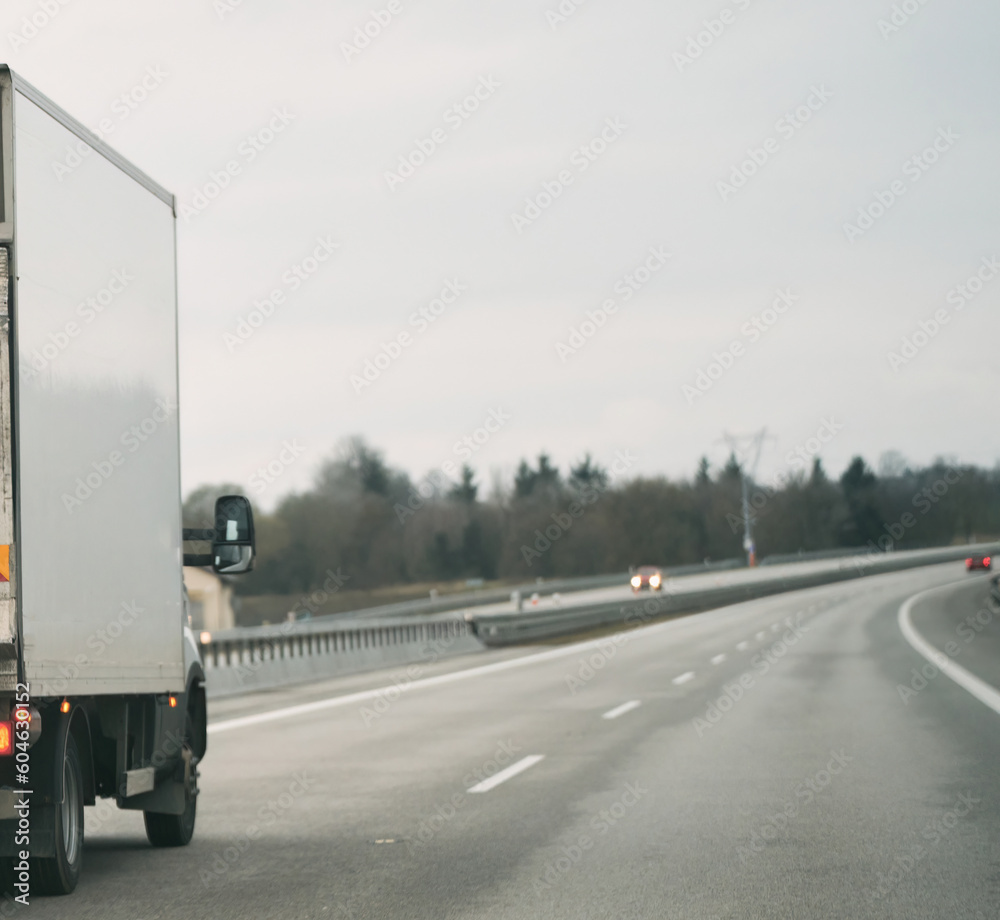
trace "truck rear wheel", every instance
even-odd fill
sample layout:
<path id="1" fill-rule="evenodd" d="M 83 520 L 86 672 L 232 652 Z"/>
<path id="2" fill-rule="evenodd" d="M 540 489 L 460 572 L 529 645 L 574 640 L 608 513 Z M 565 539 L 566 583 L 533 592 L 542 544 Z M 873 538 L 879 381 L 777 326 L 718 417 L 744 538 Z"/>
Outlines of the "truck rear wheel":
<path id="1" fill-rule="evenodd" d="M 187 845 L 193 837 L 196 817 L 197 795 L 197 758 L 194 753 L 194 725 L 191 713 L 187 712 L 185 724 L 185 736 L 182 751 L 182 760 L 185 773 L 184 778 L 186 807 L 182 814 L 176 815 L 144 811 L 144 821 L 148 840 L 155 847 L 174 847 Z"/>
<path id="2" fill-rule="evenodd" d="M 32 860 L 32 888 L 40 894 L 59 895 L 72 893 L 77 884 L 81 873 L 84 832 L 84 789 L 82 768 L 78 750 L 73 734 L 68 734 L 62 766 L 63 802 L 55 806 L 54 840 L 56 856 Z"/>

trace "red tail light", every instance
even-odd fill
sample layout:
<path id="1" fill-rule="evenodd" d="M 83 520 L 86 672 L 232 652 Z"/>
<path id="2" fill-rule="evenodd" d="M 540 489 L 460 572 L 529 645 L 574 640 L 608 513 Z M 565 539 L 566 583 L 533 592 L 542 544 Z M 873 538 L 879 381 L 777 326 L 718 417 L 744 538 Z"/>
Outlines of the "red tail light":
<path id="1" fill-rule="evenodd" d="M 9 756 L 12 752 L 13 748 L 12 723 L 8 721 L 0 722 L 0 756 Z"/>

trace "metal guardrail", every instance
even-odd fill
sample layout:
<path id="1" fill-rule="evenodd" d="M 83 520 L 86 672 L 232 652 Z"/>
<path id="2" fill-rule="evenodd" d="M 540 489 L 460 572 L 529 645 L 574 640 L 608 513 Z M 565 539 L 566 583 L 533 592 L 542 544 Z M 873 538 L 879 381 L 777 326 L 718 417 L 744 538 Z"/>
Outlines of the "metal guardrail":
<path id="1" fill-rule="evenodd" d="M 879 573 L 896 571 L 965 558 L 970 551 L 996 551 L 993 544 L 979 547 L 951 547 L 934 550 L 832 559 L 828 568 L 800 573 L 783 572 L 773 577 L 762 576 L 753 580 L 690 591 L 666 590 L 660 594 L 558 609 L 476 615 L 467 615 L 477 636 L 488 646 L 495 647 L 547 639 L 611 625 L 634 623 L 736 603 L 787 591 L 803 589 Z"/>
<path id="2" fill-rule="evenodd" d="M 310 622 L 231 630 L 216 635 L 202 634 L 200 646 L 205 669 L 207 693 L 215 697 L 294 684 L 396 665 L 414 665 L 421 662 L 429 663 L 450 655 L 483 651 L 484 646 L 473 634 L 470 623 L 457 616 L 439 616 L 432 618 L 368 621 Z"/>
<path id="3" fill-rule="evenodd" d="M 455 617 L 437 617 L 415 621 L 402 619 L 381 621 L 377 623 L 352 621 L 328 623 L 317 621 L 284 624 L 278 626 L 239 628 L 213 634 L 201 633 L 200 647 L 206 670 L 301 658 L 355 653 L 400 646 L 428 646 L 471 634 L 470 626 L 465 620 Z"/>

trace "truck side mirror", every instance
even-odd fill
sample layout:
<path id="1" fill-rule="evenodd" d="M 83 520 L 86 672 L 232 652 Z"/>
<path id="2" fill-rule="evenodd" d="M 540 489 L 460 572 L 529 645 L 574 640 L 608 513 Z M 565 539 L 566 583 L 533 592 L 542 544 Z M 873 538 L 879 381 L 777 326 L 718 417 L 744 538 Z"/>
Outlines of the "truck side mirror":
<path id="1" fill-rule="evenodd" d="M 215 529 L 212 550 L 214 570 L 220 574 L 240 574 L 252 571 L 255 548 L 255 541 L 252 510 L 249 500 L 243 496 L 229 495 L 217 499 L 215 507 Z"/>

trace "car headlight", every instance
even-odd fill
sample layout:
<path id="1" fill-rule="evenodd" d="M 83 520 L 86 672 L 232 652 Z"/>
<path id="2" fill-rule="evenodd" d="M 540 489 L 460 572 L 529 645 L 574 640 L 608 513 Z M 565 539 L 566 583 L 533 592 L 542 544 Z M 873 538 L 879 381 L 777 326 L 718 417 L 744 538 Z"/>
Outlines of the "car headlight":
<path id="1" fill-rule="evenodd" d="M 642 580 L 639 575 L 634 575 L 631 580 L 631 585 L 635 588 L 641 587 Z"/>
<path id="2" fill-rule="evenodd" d="M 660 587 L 661 580 L 659 575 L 654 574 L 650 578 L 650 586 L 654 588 Z"/>

